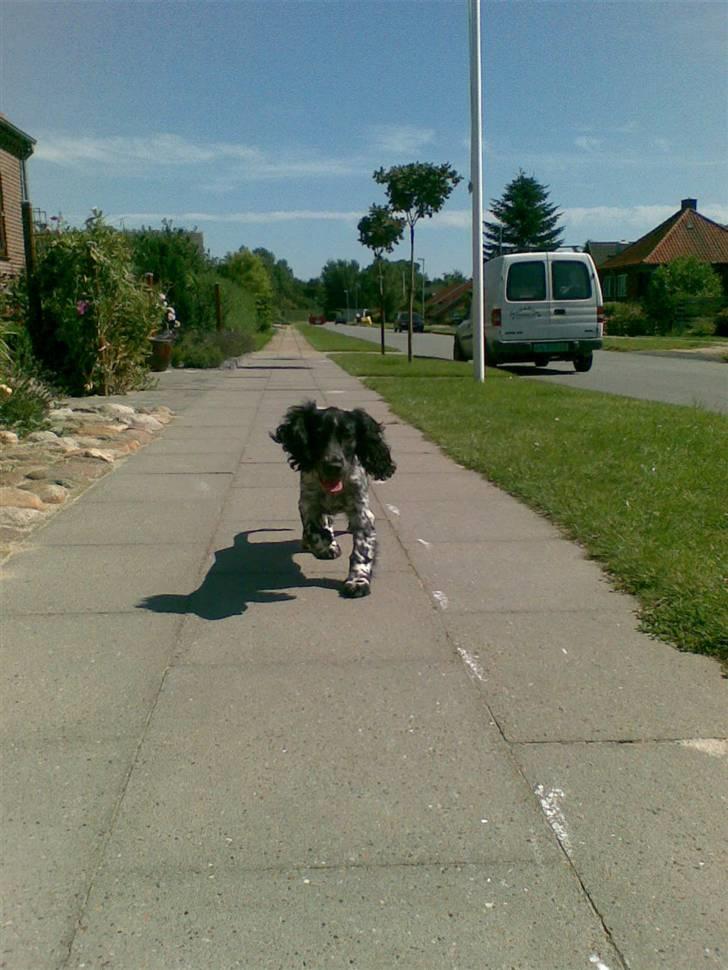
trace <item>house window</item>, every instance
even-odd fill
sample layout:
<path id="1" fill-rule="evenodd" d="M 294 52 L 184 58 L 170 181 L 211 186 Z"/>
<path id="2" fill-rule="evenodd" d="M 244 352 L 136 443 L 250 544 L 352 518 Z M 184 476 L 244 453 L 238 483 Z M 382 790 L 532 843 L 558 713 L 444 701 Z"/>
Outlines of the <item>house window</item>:
<path id="1" fill-rule="evenodd" d="M 2 177 L 0 174 L 0 259 L 8 259 L 8 252 L 7 237 L 5 221 L 4 199 L 2 181 Z"/>
<path id="2" fill-rule="evenodd" d="M 613 289 L 613 285 L 614 277 L 610 274 L 605 277 L 604 280 L 603 296 L 606 298 L 611 298 L 614 296 Z"/>
<path id="3" fill-rule="evenodd" d="M 617 297 L 621 298 L 625 298 L 627 295 L 627 274 L 619 274 L 616 279 L 617 289 Z"/>

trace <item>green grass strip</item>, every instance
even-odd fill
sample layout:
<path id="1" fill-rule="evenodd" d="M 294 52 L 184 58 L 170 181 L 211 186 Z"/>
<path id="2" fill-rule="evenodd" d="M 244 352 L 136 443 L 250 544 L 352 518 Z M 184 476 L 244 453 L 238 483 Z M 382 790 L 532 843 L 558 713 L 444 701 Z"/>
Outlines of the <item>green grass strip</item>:
<path id="1" fill-rule="evenodd" d="M 350 352 L 357 353 L 361 352 L 371 354 L 374 350 L 379 351 L 379 344 L 374 344 L 370 341 L 347 336 L 343 334 L 331 331 L 320 326 L 303 323 L 298 323 L 294 325 L 314 349 L 323 352 Z M 386 350 L 391 353 L 399 353 L 395 348 L 389 347 L 385 345 Z"/>
<path id="2" fill-rule="evenodd" d="M 728 340 L 715 337 L 685 337 L 667 336 L 624 337 L 608 336 L 604 338 L 603 345 L 605 350 L 628 352 L 642 352 L 676 350 L 687 350 L 721 348 L 728 355 Z"/>
<path id="3" fill-rule="evenodd" d="M 418 359 L 411 365 L 401 358 L 341 356 L 336 361 L 384 397 L 395 413 L 424 432 L 458 462 L 485 475 L 492 482 L 552 519 L 607 569 L 619 587 L 635 595 L 640 602 L 642 628 L 682 649 L 728 659 L 728 594 L 726 590 L 728 523 L 725 483 L 728 479 L 728 419 L 700 410 L 548 385 L 489 370 L 484 385 L 472 380 L 472 365 Z"/>

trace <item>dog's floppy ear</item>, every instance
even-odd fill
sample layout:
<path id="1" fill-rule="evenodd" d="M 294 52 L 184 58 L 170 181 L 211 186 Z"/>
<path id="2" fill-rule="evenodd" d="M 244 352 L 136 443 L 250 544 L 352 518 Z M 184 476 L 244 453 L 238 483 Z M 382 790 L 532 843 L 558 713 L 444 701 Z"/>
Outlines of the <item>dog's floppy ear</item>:
<path id="1" fill-rule="evenodd" d="M 396 465 L 391 456 L 390 450 L 384 438 L 382 425 L 377 422 L 365 411 L 361 409 L 356 409 L 351 412 L 356 422 L 357 444 L 357 454 L 364 468 L 373 478 L 381 480 L 390 478 L 396 470 Z"/>
<path id="2" fill-rule="evenodd" d="M 309 443 L 311 439 L 313 427 L 316 419 L 317 407 L 315 401 L 308 401 L 303 404 L 294 406 L 288 409 L 283 421 L 271 435 L 272 439 L 281 445 L 288 456 L 288 462 L 294 470 L 307 471 L 313 466 L 314 460 Z"/>

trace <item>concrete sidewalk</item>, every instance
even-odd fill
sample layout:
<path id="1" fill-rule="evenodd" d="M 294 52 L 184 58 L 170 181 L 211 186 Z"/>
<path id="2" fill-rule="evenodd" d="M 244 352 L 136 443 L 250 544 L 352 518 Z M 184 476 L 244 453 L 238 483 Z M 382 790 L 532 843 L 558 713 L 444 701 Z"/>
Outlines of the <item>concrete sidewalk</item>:
<path id="1" fill-rule="evenodd" d="M 1 968 L 225 969 L 359 968 L 363 970 L 689 970 L 728 967 L 728 686 L 715 662 L 680 653 L 635 631 L 634 602 L 612 589 L 598 568 L 540 517 L 444 456 L 416 430 L 398 421 L 377 396 L 286 330 L 267 349 L 225 372 L 166 372 L 156 389 L 129 402 L 166 404 L 178 412 L 163 436 L 98 484 L 33 537 L 33 544 L 7 562 L 2 586 L 3 728 Z M 347 561 L 321 562 L 298 552 L 297 480 L 268 434 L 289 405 L 307 398 L 344 407 L 363 406 L 384 423 L 399 469 L 393 480 L 373 486 L 381 556 L 371 598 L 349 601 L 338 596 Z"/>

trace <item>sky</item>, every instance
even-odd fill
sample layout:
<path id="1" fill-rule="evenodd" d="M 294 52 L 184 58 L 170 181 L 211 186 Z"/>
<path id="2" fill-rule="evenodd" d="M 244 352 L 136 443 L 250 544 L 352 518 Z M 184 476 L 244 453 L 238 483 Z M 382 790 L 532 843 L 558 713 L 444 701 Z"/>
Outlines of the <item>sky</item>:
<path id="1" fill-rule="evenodd" d="M 211 256 L 262 246 L 288 262 L 297 278 L 314 278 L 329 259 L 355 259 L 364 267 L 372 256 L 358 241 L 357 222 L 373 204 L 387 201 L 371 174 L 378 168 L 418 161 L 451 164 L 465 177 L 439 215 L 416 226 L 416 251 L 430 279 L 456 269 L 471 275 L 470 126 L 467 1 L 463 0 L 188 0 L 157 2 L 121 0 L 0 0 L 0 112 L 38 141 L 28 167 L 32 205 L 77 225 L 97 206 L 114 226 L 159 226 L 164 217 L 180 227 L 200 229 Z M 497 199 L 521 168 L 549 188 L 549 200 L 561 210 L 565 244 L 582 245 L 588 240 L 634 240 L 679 209 L 681 198 L 694 197 L 702 214 L 728 224 L 728 2 L 646 0 L 482 0 L 484 200 Z M 409 255 L 402 244 L 392 258 Z"/>

